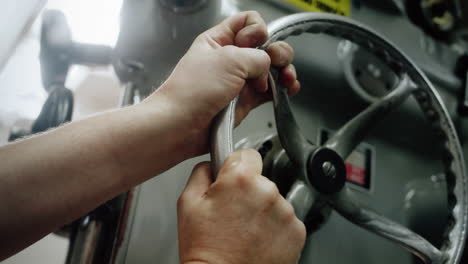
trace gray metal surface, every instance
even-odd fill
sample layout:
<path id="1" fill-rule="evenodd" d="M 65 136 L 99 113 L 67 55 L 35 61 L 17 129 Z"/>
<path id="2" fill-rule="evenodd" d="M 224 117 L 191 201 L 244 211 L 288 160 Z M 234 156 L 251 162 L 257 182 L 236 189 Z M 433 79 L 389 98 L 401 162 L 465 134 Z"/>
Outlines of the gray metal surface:
<path id="1" fill-rule="evenodd" d="M 448 188 L 452 224 L 448 225 L 445 232 L 448 233 L 442 247 L 439 251 L 428 241 L 404 227 L 379 215 L 368 209 L 364 209 L 349 196 L 346 188 L 338 193 L 331 201 L 337 211 L 352 222 L 384 237 L 396 242 L 415 254 L 427 263 L 458 263 L 463 251 L 468 214 L 468 188 L 466 181 L 464 162 L 460 144 L 454 127 L 442 101 L 436 91 L 417 67 L 403 54 L 390 43 L 371 30 L 351 20 L 333 15 L 323 14 L 304 13 L 281 18 L 269 25 L 270 39 L 266 42 L 265 46 L 275 41 L 285 39 L 292 35 L 299 35 L 306 32 L 315 33 L 323 33 L 347 39 L 367 48 L 371 52 L 380 56 L 397 72 L 406 73 L 401 75 L 401 81 L 398 88 L 378 102 L 374 104 L 348 123 L 331 138 L 325 145 L 339 153 L 343 159 L 347 157 L 368 132 L 375 122 L 382 118 L 391 110 L 401 102 L 411 93 L 415 94 L 422 109 L 430 121 L 436 125 L 446 145 L 446 154 L 449 160 L 446 162 L 447 176 L 453 185 Z M 296 142 L 297 137 L 281 137 L 283 130 L 279 129 L 280 139 L 291 159 L 299 165 L 303 162 L 304 147 L 293 143 L 293 150 L 288 149 L 289 142 Z M 215 147 L 223 144 L 233 146 L 231 138 L 218 136 L 219 141 L 211 142 Z M 276 113 L 285 111 L 278 111 L 278 96 L 286 93 L 278 93 L 276 85 L 269 85 L 273 91 Z M 286 120 L 276 116 L 278 126 L 285 121 L 294 120 L 290 113 Z M 298 134 L 296 122 L 293 121 L 293 135 Z M 232 111 L 231 116 L 224 116 L 229 120 L 234 118 Z M 311 204 L 304 204 L 303 208 L 309 209 Z M 286 128 L 287 135 L 291 135 L 290 128 Z M 213 131 L 213 133 L 221 133 L 225 131 Z M 229 150 L 228 146 L 220 149 Z"/>
<path id="2" fill-rule="evenodd" d="M 309 185 L 302 180 L 297 180 L 293 185 L 285 198 L 293 207 L 296 215 L 298 219 L 304 221 L 309 211 L 313 205 L 315 200 L 315 196 L 314 192 L 310 189 Z"/>
<path id="3" fill-rule="evenodd" d="M 349 121 L 339 130 L 325 143 L 325 147 L 329 148 L 335 151 L 344 159 L 345 159 L 352 153 L 359 143 L 363 141 L 365 137 L 376 123 L 380 121 L 391 111 L 405 101 L 411 93 L 417 90 L 415 86 L 406 74 L 403 74 L 397 88 L 387 95 L 378 101 L 374 103 L 364 111 Z"/>
<path id="4" fill-rule="evenodd" d="M 451 183 L 447 190 L 448 194 L 451 224 L 447 225 L 446 232 L 446 239 L 439 254 L 426 240 L 410 234 L 409 230 L 399 227 L 391 222 L 382 220 L 376 225 L 369 225 L 370 220 L 377 222 L 369 211 L 365 218 L 362 210 L 351 209 L 352 199 L 339 199 L 339 203 L 345 203 L 343 210 L 337 211 L 351 219 L 357 223 L 385 237 L 390 236 L 404 246 L 413 251 L 427 263 L 458 263 L 462 255 L 465 238 L 468 209 L 468 187 L 466 181 L 464 162 L 460 144 L 454 127 L 442 101 L 436 91 L 421 72 L 410 60 L 387 41 L 363 26 L 346 19 L 330 15 L 316 14 L 300 14 L 278 20 L 269 26 L 270 34 L 270 42 L 287 38 L 291 35 L 297 35 L 304 32 L 319 33 L 324 33 L 350 40 L 366 48 L 371 52 L 381 57 L 396 71 L 406 72 L 418 89 L 413 91 L 422 109 L 431 123 L 435 125 L 441 138 L 445 143 L 445 152 L 444 156 L 448 179 Z M 398 235 L 403 235 L 402 239 L 397 239 Z M 405 240 L 405 235 L 413 238 Z M 397 92 L 392 97 L 398 98 Z M 386 102 L 384 98 L 381 102 Z M 368 110 L 372 111 L 372 106 Z M 333 203 L 337 203 L 336 199 Z"/>
<path id="5" fill-rule="evenodd" d="M 344 40 L 339 43 L 337 54 L 342 63 L 343 71 L 350 85 L 358 95 L 368 102 L 373 103 L 394 89 L 399 79 L 397 75 L 382 60 L 349 41 Z"/>
<path id="6" fill-rule="evenodd" d="M 136 62 L 144 66 L 146 74 L 141 86 L 141 92 L 144 97 L 148 95 L 166 79 L 178 61 L 189 47 L 197 35 L 222 19 L 221 10 L 221 1 L 215 0 L 197 1 L 149 0 L 124 0 L 121 15 L 121 29 L 114 53 L 113 60 L 114 68 L 121 82 L 131 81 L 132 76 L 124 65 L 129 62 Z M 196 8 L 192 9 L 192 4 L 197 4 Z M 180 6 L 186 6 L 187 10 Z"/>
<path id="7" fill-rule="evenodd" d="M 347 187 L 332 198 L 332 202 L 334 209 L 351 222 L 373 233 L 377 234 L 398 244 L 420 258 L 425 263 L 459 263 L 463 249 L 463 240 L 455 252 L 454 255 L 449 255 L 445 252 L 442 252 L 421 236 L 405 227 L 383 216 L 371 209 L 365 207 L 361 204 L 356 203 Z M 456 239 L 460 239 L 464 240 L 464 231 L 457 234 Z M 445 243 L 451 243 L 450 240 Z M 457 243 L 461 242 L 455 241 Z"/>
<path id="8" fill-rule="evenodd" d="M 305 170 L 305 166 L 307 161 L 307 154 L 304 148 L 307 144 L 307 141 L 300 131 L 299 127 L 291 111 L 287 91 L 281 88 L 277 88 L 276 81 L 278 79 L 276 70 L 274 68 L 269 77 L 269 85 L 273 95 L 274 103 L 275 118 L 277 122 L 277 129 L 282 132 L 279 136 L 286 151 L 291 160 L 299 166 L 302 166 Z M 303 176 L 305 176 L 305 171 L 303 172 Z"/>

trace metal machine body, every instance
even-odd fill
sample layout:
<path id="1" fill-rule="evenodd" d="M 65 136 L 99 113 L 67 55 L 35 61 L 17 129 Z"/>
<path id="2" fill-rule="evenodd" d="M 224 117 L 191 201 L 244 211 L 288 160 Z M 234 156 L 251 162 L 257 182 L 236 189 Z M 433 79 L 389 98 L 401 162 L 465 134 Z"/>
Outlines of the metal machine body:
<path id="1" fill-rule="evenodd" d="M 446 223 L 446 213 L 447 203 L 442 165 L 438 160 L 441 152 L 430 143 L 436 138 L 423 116 L 417 109 L 415 101 L 410 100 L 393 113 L 370 134 L 362 148 L 370 151 L 370 162 L 369 173 L 372 180 L 367 188 L 348 182 L 349 186 L 356 190 L 356 195 L 360 202 L 375 208 L 392 219 L 411 228 L 435 244 L 440 243 L 443 228 Z M 293 108 L 304 135 L 314 141 L 318 141 L 337 128 L 368 105 L 367 101 L 351 89 L 347 78 L 343 72 L 343 61 L 337 56 L 340 40 L 318 35 L 288 39 L 297 52 L 295 62 L 303 88 L 300 94 L 292 99 Z M 122 245 L 118 250 L 118 263 L 178 263 L 176 201 L 193 167 L 198 162 L 209 158 L 205 156 L 184 162 L 139 187 L 139 193 L 134 210 L 130 215 Z M 352 6 L 350 16 L 379 32 L 401 48 L 429 77 L 441 94 L 451 116 L 460 129 L 461 137 L 464 141 L 463 127 L 466 121 L 457 114 L 458 97 L 464 82 L 453 73 L 459 54 L 445 44 L 431 38 L 402 15 L 362 4 Z M 418 263 L 411 254 L 392 244 L 347 223 L 338 215 L 332 213 L 317 231 L 310 234 L 303 254 L 302 263 Z M 235 140 L 262 142 L 276 130 L 272 105 L 266 104 L 253 111 L 236 130 Z M 244 10 L 258 10 L 267 21 L 292 13 L 294 9 L 285 8 L 274 1 L 223 1 L 230 8 L 228 13 Z"/>

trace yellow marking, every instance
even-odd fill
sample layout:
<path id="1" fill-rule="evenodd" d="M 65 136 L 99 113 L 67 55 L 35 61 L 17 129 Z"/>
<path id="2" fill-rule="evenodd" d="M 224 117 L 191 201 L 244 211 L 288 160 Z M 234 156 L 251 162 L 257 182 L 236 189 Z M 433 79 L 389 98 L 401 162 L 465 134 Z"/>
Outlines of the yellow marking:
<path id="1" fill-rule="evenodd" d="M 351 0 L 283 0 L 283 1 L 291 4 L 305 11 L 310 12 L 324 12 L 336 14 L 344 16 L 349 16 L 351 9 Z"/>

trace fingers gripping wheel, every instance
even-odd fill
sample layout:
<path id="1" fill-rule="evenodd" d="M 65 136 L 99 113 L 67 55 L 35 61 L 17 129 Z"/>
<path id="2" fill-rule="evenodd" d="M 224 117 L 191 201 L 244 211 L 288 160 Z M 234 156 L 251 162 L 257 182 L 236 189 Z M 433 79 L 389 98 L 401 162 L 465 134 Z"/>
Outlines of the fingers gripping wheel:
<path id="1" fill-rule="evenodd" d="M 322 146 L 311 146 L 302 135 L 289 106 L 287 91 L 279 86 L 278 74 L 274 68 L 270 71 L 269 84 L 273 94 L 275 115 L 279 138 L 289 158 L 298 169 L 296 180 L 286 198 L 293 206 L 298 217 L 303 220 L 316 200 L 325 200 L 340 214 L 353 223 L 367 230 L 390 240 L 402 246 L 420 258 L 426 263 L 443 263 L 454 264 L 459 262 L 464 247 L 468 207 L 467 209 L 468 194 L 463 157 L 459 141 L 447 111 L 436 91 L 422 72 L 411 60 L 388 41 L 370 29 L 350 19 L 329 14 L 313 13 L 303 13 L 280 18 L 269 25 L 269 39 L 263 48 L 276 41 L 283 40 L 292 35 L 299 35 L 303 33 L 321 33 L 349 40 L 359 45 L 385 61 L 399 76 L 399 86 L 352 119 L 340 129 Z M 407 228 L 380 215 L 370 208 L 366 208 L 353 199 L 351 193 L 343 183 L 343 161 L 361 141 L 376 122 L 401 103 L 412 94 L 445 145 L 443 159 L 445 165 L 448 189 L 449 219 L 445 232 L 445 241 L 440 249 Z M 226 158 L 233 149 L 232 133 L 234 125 L 235 99 L 216 119 L 212 128 L 211 148 L 213 172 L 217 172 Z"/>

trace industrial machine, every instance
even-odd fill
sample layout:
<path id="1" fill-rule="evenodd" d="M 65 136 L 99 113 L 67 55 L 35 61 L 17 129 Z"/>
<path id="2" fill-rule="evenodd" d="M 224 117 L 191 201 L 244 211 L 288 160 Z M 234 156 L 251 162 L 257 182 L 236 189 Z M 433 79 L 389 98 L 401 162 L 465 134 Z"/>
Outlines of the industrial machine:
<path id="1" fill-rule="evenodd" d="M 233 148 L 251 147 L 257 149 L 264 159 L 263 173 L 277 184 L 281 192 L 293 205 L 299 218 L 307 225 L 308 237 L 300 263 L 464 263 L 463 253 L 468 219 L 468 189 L 464 155 L 468 155 L 467 137 L 468 127 L 468 4 L 460 0 L 256 0 L 181 0 L 125 0 L 122 7 L 120 36 L 109 60 L 105 46 L 95 54 L 99 63 L 112 64 L 124 88 L 122 105 L 131 104 L 150 94 L 154 85 L 162 82 L 197 35 L 229 15 L 244 10 L 256 10 L 269 22 L 270 42 L 285 39 L 295 48 L 296 56 L 294 60 L 302 86 L 301 94 L 289 99 L 275 80 L 274 68 L 269 80 L 275 101 L 255 109 L 234 132 L 230 121 L 235 103 L 231 103 L 219 117 L 213 127 L 212 158 L 215 170 Z M 74 225 L 67 263 L 178 263 L 176 202 L 194 165 L 210 157 L 202 156 L 185 162 L 115 199 Z"/>

